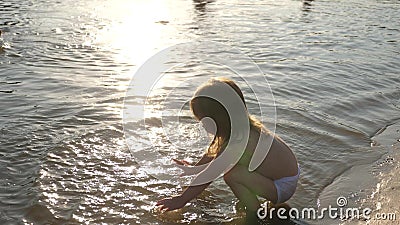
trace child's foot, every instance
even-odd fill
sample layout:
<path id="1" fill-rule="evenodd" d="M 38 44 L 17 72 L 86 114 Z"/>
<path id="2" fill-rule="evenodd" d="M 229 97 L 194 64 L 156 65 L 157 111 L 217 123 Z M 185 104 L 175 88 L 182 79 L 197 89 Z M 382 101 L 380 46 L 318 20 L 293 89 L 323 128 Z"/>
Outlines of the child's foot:
<path id="1" fill-rule="evenodd" d="M 255 225 L 259 224 L 259 219 L 257 215 L 257 212 L 255 211 L 247 211 L 246 209 L 246 216 L 245 225 Z"/>
<path id="2" fill-rule="evenodd" d="M 244 211 L 245 210 L 245 206 L 242 201 L 238 200 L 240 201 L 236 202 L 235 207 L 236 211 Z"/>

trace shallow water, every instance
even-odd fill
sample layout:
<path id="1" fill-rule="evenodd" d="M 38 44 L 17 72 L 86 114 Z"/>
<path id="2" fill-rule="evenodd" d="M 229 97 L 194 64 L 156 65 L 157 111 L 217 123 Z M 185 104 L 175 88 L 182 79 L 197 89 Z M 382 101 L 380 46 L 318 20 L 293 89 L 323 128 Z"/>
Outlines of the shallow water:
<path id="1" fill-rule="evenodd" d="M 256 1 L 249 3 L 220 0 L 212 1 L 135 1 L 119 0 L 97 1 L 50 1 L 34 0 L 23 2 L 13 0 L 0 3 L 0 29 L 4 31 L 4 40 L 11 46 L 0 53 L 0 224 L 20 224 L 24 221 L 77 224 L 86 223 L 138 224 L 205 223 L 238 222 L 244 216 L 234 210 L 235 199 L 222 181 L 218 180 L 198 199 L 180 211 L 162 215 L 154 211 L 154 204 L 159 199 L 179 192 L 181 188 L 171 183 L 148 176 L 130 152 L 124 137 L 122 122 L 124 97 L 134 73 L 147 58 L 163 48 L 180 42 L 200 39 L 230 45 L 250 56 L 260 67 L 271 85 L 277 109 L 277 133 L 292 147 L 303 170 L 296 194 L 289 202 L 292 207 L 316 207 L 320 193 L 339 176 L 354 166 L 362 164 L 379 164 L 375 162 L 389 150 L 385 147 L 371 147 L 375 135 L 383 128 L 399 123 L 400 93 L 399 2 L 363 0 L 345 1 Z M 149 133 L 156 137 L 156 149 L 165 152 L 165 158 L 178 157 L 195 159 L 202 148 L 196 145 L 190 152 L 184 149 L 174 152 L 169 151 L 170 142 L 160 135 L 160 121 L 156 111 L 147 117 L 150 127 L 147 132 L 137 131 L 135 138 L 140 148 L 145 147 Z M 220 68 L 209 64 L 203 64 L 188 56 L 196 52 L 196 48 L 181 52 L 183 58 L 188 57 L 189 63 L 169 71 L 171 82 L 192 79 L 204 79 L 215 74 L 229 75 Z M 167 83 L 159 88 L 148 106 L 157 110 L 165 95 L 170 93 L 171 85 Z M 348 193 L 336 193 L 348 197 L 355 202 L 366 195 L 368 188 L 355 185 Z M 195 82 L 175 90 L 176 99 L 191 95 L 196 86 Z M 253 83 L 262 83 L 261 77 L 251 75 L 257 73 L 253 68 L 237 62 Z M 257 103 L 248 89 L 244 88 L 251 112 L 257 114 Z M 194 122 L 188 116 L 183 118 L 188 125 L 182 129 L 194 130 Z M 227 52 L 214 49 L 213 57 L 223 58 Z M 271 100 L 260 98 L 261 105 Z M 266 126 L 272 126 L 272 120 L 266 120 Z M 187 136 L 188 141 L 197 137 Z"/>

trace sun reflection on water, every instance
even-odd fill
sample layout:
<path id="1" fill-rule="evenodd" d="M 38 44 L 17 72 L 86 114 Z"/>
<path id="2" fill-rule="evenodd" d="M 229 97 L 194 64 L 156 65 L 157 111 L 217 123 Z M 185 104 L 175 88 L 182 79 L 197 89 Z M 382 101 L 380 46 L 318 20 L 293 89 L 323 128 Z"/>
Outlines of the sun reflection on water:
<path id="1" fill-rule="evenodd" d="M 135 1 L 121 0 L 115 0 L 107 4 L 96 6 L 96 13 L 100 17 L 111 21 L 108 25 L 99 30 L 94 42 L 119 53 L 114 56 L 116 61 L 127 61 L 135 65 L 139 64 L 161 49 L 179 40 L 175 34 L 179 32 L 174 24 L 176 17 L 187 17 L 186 12 L 178 5 L 183 3 L 170 4 L 169 1 L 161 0 L 139 0 Z M 186 21 L 191 18 L 185 18 Z"/>

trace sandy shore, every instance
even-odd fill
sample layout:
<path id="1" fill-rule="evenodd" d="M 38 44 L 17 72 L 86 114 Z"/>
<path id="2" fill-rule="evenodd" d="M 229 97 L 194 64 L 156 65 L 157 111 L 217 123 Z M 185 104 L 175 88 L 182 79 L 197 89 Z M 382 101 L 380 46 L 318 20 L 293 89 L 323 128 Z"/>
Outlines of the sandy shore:
<path id="1" fill-rule="evenodd" d="M 393 160 L 394 166 L 389 173 L 383 174 L 381 182 L 377 186 L 377 191 L 375 195 L 375 200 L 373 201 L 375 204 L 375 209 L 372 214 L 371 219 L 368 224 L 400 224 L 400 177 L 398 176 L 400 173 L 400 143 L 395 145 L 393 150 L 394 150 Z"/>

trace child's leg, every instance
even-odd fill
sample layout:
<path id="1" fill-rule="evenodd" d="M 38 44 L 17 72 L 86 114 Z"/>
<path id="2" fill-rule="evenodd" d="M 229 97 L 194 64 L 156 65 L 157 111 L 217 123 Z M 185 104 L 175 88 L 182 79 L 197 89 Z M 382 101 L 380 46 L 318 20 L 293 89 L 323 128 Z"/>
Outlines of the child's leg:
<path id="1" fill-rule="evenodd" d="M 276 188 L 273 181 L 268 178 L 263 176 L 255 171 L 251 172 L 245 166 L 239 165 L 235 165 L 229 172 L 224 175 L 224 179 L 228 186 L 230 187 L 237 198 L 244 203 L 248 211 L 257 211 L 260 206 L 257 196 L 263 197 L 270 201 L 274 203 L 277 201 L 277 193 Z"/>
<path id="2" fill-rule="evenodd" d="M 259 208 L 260 204 L 258 200 L 256 195 L 252 192 L 245 186 L 241 184 L 236 182 L 232 182 L 232 180 L 227 181 L 225 178 L 225 181 L 231 189 L 232 191 L 239 200 L 240 201 L 245 205 L 247 211 L 255 211 Z"/>

